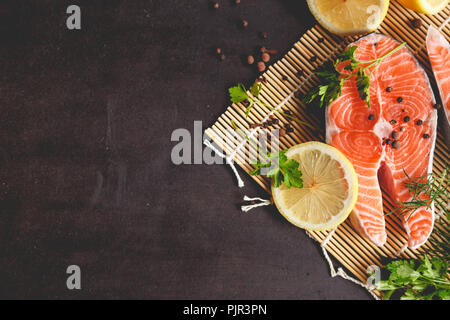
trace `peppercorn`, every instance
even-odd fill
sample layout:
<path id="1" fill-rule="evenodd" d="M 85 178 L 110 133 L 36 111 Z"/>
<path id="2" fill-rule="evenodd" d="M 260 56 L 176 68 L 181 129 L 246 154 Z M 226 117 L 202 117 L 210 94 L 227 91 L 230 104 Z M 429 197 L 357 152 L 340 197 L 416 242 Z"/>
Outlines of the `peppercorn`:
<path id="1" fill-rule="evenodd" d="M 419 120 L 416 121 L 416 125 L 418 125 L 419 126 L 423 124 L 423 121 L 419 119 Z"/>
<path id="2" fill-rule="evenodd" d="M 270 60 L 270 55 L 266 52 L 262 54 L 261 57 L 262 61 L 267 62 L 271 61 Z"/>
<path id="3" fill-rule="evenodd" d="M 409 122 L 410 121 L 410 117 L 408 116 L 406 116 L 403 118 L 404 122 Z"/>
<path id="4" fill-rule="evenodd" d="M 393 142 L 392 145 L 393 148 L 396 149 L 400 148 L 401 145 L 399 141 L 397 140 Z"/>
<path id="5" fill-rule="evenodd" d="M 266 68 L 265 63 L 261 61 L 257 63 L 257 67 L 259 72 L 263 72 Z"/>
<path id="6" fill-rule="evenodd" d="M 423 138 L 426 139 L 430 138 L 430 135 L 426 133 L 424 135 L 423 133 Z"/>
<path id="7" fill-rule="evenodd" d="M 440 109 L 441 108 L 441 104 L 437 103 L 432 106 L 436 109 Z"/>
<path id="8" fill-rule="evenodd" d="M 244 20 L 242 20 L 241 23 L 242 27 L 244 28 L 248 27 L 248 21 Z"/>
<path id="9" fill-rule="evenodd" d="M 400 103 L 404 100 L 403 99 L 402 97 L 398 97 L 397 100 L 398 103 Z"/>
<path id="10" fill-rule="evenodd" d="M 220 48 L 216 48 L 216 52 L 217 54 L 221 54 L 222 53 L 222 49 Z"/>
<path id="11" fill-rule="evenodd" d="M 385 89 L 387 93 L 388 92 L 391 92 L 392 91 L 392 87 L 389 87 L 389 86 Z"/>
<path id="12" fill-rule="evenodd" d="M 247 63 L 250 65 L 252 65 L 255 61 L 254 57 L 250 55 L 250 56 L 247 57 Z"/>
<path id="13" fill-rule="evenodd" d="M 397 121 L 393 119 L 389 122 L 393 125 L 397 123 Z"/>
<path id="14" fill-rule="evenodd" d="M 422 20 L 420 19 L 416 19 L 418 18 L 411 20 L 411 25 L 415 28 L 420 28 L 422 25 Z"/>
<path id="15" fill-rule="evenodd" d="M 369 120 L 371 120 L 375 119 L 375 115 L 374 114 L 370 114 L 368 117 Z"/>
<path id="16" fill-rule="evenodd" d="M 396 131 L 393 131 L 391 134 L 392 139 L 396 140 L 400 137 L 400 133 Z"/>
<path id="17" fill-rule="evenodd" d="M 376 48 L 378 45 L 378 43 L 376 42 L 373 44 Z"/>
<path id="18" fill-rule="evenodd" d="M 389 145 L 392 144 L 392 140 L 390 140 L 389 138 L 385 140 L 385 144 Z"/>
<path id="19" fill-rule="evenodd" d="M 219 7 L 219 3 L 218 2 L 214 2 L 213 4 L 213 8 L 216 9 L 220 8 Z"/>

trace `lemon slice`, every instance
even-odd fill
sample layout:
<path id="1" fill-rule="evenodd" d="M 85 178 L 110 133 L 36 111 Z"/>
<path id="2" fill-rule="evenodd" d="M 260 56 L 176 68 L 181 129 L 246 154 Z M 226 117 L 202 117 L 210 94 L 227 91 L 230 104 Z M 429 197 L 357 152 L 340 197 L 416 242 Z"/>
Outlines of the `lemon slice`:
<path id="1" fill-rule="evenodd" d="M 285 155 L 290 159 L 295 159 L 300 165 L 298 169 L 302 171 L 303 189 L 292 187 L 288 189 L 284 184 L 277 188 L 271 188 L 274 202 L 281 214 L 289 221 L 298 227 L 310 230 L 324 230 L 333 228 L 343 222 L 353 209 L 357 199 L 358 187 L 357 176 L 351 163 L 339 150 L 329 145 L 318 142 L 308 142 L 291 147 Z"/>
<path id="2" fill-rule="evenodd" d="M 365 33 L 373 31 L 381 24 L 387 12 L 389 5 L 389 0 L 307 0 L 308 5 L 312 13 L 321 25 L 331 32 L 340 35 L 352 35 Z"/>
<path id="3" fill-rule="evenodd" d="M 403 6 L 407 8 L 415 11 L 420 13 L 429 14 L 435 14 L 437 13 L 446 7 L 449 2 L 449 0 L 398 0 Z"/>

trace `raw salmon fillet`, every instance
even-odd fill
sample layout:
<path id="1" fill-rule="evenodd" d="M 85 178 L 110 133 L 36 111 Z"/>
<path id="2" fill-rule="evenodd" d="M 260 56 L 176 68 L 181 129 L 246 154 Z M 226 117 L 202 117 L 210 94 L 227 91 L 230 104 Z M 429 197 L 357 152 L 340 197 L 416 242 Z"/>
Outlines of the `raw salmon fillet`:
<path id="1" fill-rule="evenodd" d="M 342 151 L 352 163 L 358 176 L 359 191 L 356 205 L 350 216 L 351 222 L 355 229 L 378 246 L 382 246 L 386 241 L 385 220 L 380 185 L 384 188 L 392 199 L 392 204 L 398 205 L 398 201 L 408 201 L 412 198 L 405 185 L 408 179 L 404 172 L 411 177 L 421 177 L 431 172 L 436 131 L 437 113 L 433 107 L 435 100 L 426 74 L 411 53 L 405 47 L 389 56 L 370 74 L 370 107 L 359 97 L 354 77 L 345 81 L 341 96 L 330 104 L 326 111 L 327 142 Z M 408 216 L 402 215 L 401 219 L 408 236 L 408 247 L 417 248 L 425 242 L 433 229 L 434 219 L 434 210 L 421 209 Z M 365 61 L 380 57 L 396 48 L 400 43 L 387 36 L 378 34 L 370 34 L 352 44 L 358 47 L 355 53 L 356 60 Z M 396 149 L 385 141 L 391 138 L 393 130 L 400 133 L 398 140 L 401 146 Z"/>
<path id="2" fill-rule="evenodd" d="M 438 86 L 443 106 L 445 117 L 443 124 L 447 141 L 447 145 L 450 141 L 450 47 L 449 43 L 446 39 L 437 29 L 430 25 L 427 36 L 426 42 L 429 59 L 431 63 L 436 81 Z"/>

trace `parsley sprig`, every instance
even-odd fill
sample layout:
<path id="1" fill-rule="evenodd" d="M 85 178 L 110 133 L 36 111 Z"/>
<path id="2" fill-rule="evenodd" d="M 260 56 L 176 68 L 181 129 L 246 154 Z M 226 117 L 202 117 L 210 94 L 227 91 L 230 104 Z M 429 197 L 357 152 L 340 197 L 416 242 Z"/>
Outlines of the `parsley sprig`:
<path id="1" fill-rule="evenodd" d="M 283 182 L 288 189 L 292 186 L 298 188 L 303 188 L 302 172 L 298 169 L 299 167 L 299 163 L 293 159 L 288 159 L 286 155 L 287 150 L 282 150 L 274 153 L 268 153 L 267 158 L 268 156 L 269 161 L 265 162 L 261 162 L 259 161 L 255 164 L 256 168 L 249 173 L 252 175 L 259 175 L 262 168 L 269 168 L 267 173 L 267 177 L 273 179 L 273 187 L 278 188 Z"/>
<path id="2" fill-rule="evenodd" d="M 296 160 L 287 158 L 286 153 L 289 150 L 281 150 L 277 152 L 263 153 L 261 156 L 267 160 L 263 162 L 258 160 L 255 164 L 255 169 L 250 172 L 250 175 L 257 175 L 264 174 L 273 181 L 273 186 L 276 188 L 280 187 L 283 182 L 287 188 L 294 187 L 299 188 L 303 188 L 302 172 L 299 169 L 299 164 Z M 260 151 L 261 151 L 260 147 L 238 128 L 235 122 L 231 120 L 232 125 L 239 135 L 251 143 Z"/>
<path id="3" fill-rule="evenodd" d="M 354 57 L 357 46 L 349 46 L 345 51 L 338 55 L 334 63 L 326 63 L 313 72 L 320 78 L 322 84 L 313 88 L 304 96 L 303 101 L 305 104 L 309 104 L 318 99 L 320 107 L 328 106 L 341 95 L 344 82 L 350 78 L 355 77 L 358 93 L 361 99 L 365 101 L 368 107 L 370 107 L 370 75 L 384 59 L 404 47 L 407 43 L 402 43 L 391 51 L 378 58 L 370 60 L 358 60 Z M 342 73 L 338 71 L 338 64 L 348 61 L 350 62 L 343 68 L 351 73 Z M 373 68 L 369 73 L 365 72 L 371 68 Z"/>
<path id="4" fill-rule="evenodd" d="M 447 278 L 448 266 L 447 262 L 437 257 L 429 259 L 426 255 L 423 260 L 418 261 L 410 260 L 396 260 L 389 263 L 386 267 L 389 273 L 389 277 L 385 280 L 382 280 L 375 284 L 377 289 L 385 292 L 383 298 L 388 301 L 395 292 L 401 293 L 400 300 L 430 300 L 434 298 L 439 298 L 443 300 L 450 300 L 450 283 Z"/>
<path id="5" fill-rule="evenodd" d="M 262 87 L 260 83 L 255 82 L 249 89 L 248 91 L 242 83 L 241 83 L 228 89 L 231 100 L 234 103 L 239 103 L 249 101 L 245 111 L 245 116 L 248 117 L 251 110 L 254 104 L 258 104 L 264 106 L 269 109 L 277 112 L 281 114 L 287 118 L 293 120 L 302 125 L 305 125 L 313 129 L 315 128 L 308 123 L 301 120 L 280 110 L 278 110 L 271 106 L 261 100 L 260 95 Z"/>

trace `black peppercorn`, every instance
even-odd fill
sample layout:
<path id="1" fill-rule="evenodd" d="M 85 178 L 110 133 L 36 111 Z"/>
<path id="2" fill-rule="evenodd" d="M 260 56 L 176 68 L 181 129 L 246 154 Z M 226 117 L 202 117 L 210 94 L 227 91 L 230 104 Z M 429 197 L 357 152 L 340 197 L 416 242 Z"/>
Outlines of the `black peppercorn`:
<path id="1" fill-rule="evenodd" d="M 403 120 L 405 121 L 403 122 L 409 122 L 410 121 L 410 117 L 409 116 L 405 116 Z"/>
<path id="2" fill-rule="evenodd" d="M 398 97 L 397 100 L 398 103 L 400 103 L 404 100 L 403 99 L 402 97 Z"/>
<path id="3" fill-rule="evenodd" d="M 419 126 L 423 124 L 423 121 L 419 119 L 419 120 L 416 121 L 416 125 L 420 125 Z"/>
<path id="4" fill-rule="evenodd" d="M 430 135 L 426 133 L 424 135 L 423 133 L 423 138 L 426 139 L 430 138 Z"/>
<path id="5" fill-rule="evenodd" d="M 392 147 L 395 149 L 401 148 L 400 147 L 401 145 L 399 141 L 395 141 L 392 143 Z"/>
<path id="6" fill-rule="evenodd" d="M 415 19 L 411 20 L 411 25 L 415 28 L 420 28 L 422 25 L 422 20 L 420 19 Z"/>
<path id="7" fill-rule="evenodd" d="M 371 120 L 375 119 L 375 115 L 374 114 L 370 114 L 368 117 L 369 120 Z"/>

